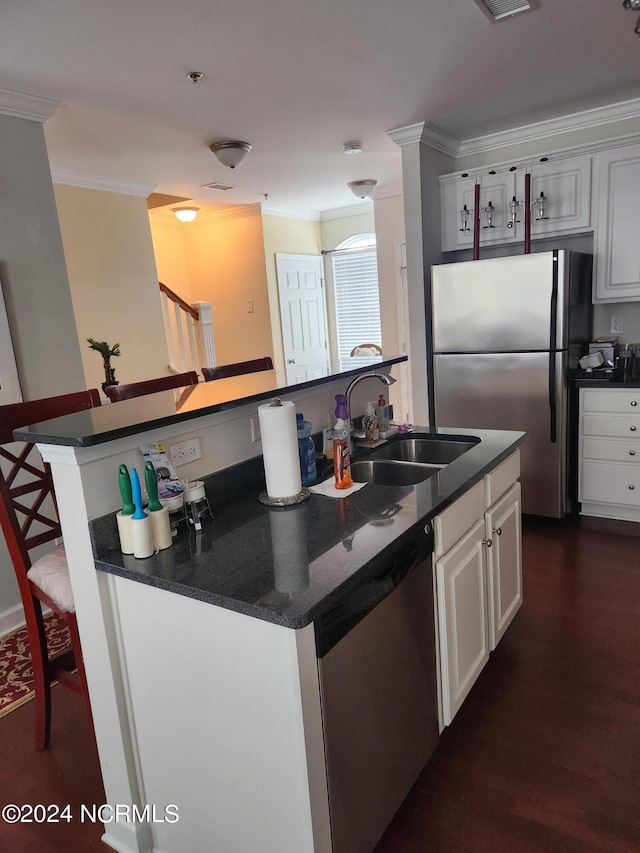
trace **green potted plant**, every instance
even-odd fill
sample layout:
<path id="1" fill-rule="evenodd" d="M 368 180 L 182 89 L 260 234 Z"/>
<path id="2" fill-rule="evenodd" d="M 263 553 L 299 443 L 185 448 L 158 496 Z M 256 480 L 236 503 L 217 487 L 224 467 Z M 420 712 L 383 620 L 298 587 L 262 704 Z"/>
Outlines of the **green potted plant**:
<path id="1" fill-rule="evenodd" d="M 112 346 L 106 341 L 97 341 L 88 337 L 89 348 L 100 353 L 103 359 L 105 378 L 105 382 L 101 384 L 103 392 L 107 386 L 119 385 L 119 383 L 115 378 L 115 369 L 111 367 L 111 357 L 120 357 L 120 346 L 118 342 Z"/>

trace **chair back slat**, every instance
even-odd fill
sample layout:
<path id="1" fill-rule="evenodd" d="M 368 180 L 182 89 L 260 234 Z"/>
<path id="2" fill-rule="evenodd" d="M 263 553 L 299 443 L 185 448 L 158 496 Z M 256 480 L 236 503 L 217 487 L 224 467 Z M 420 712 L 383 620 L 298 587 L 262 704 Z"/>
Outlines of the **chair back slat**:
<path id="1" fill-rule="evenodd" d="M 201 371 L 206 382 L 209 381 L 273 369 L 273 363 L 271 357 L 266 357 L 237 363 L 217 366 L 213 367 L 202 367 Z"/>
<path id="2" fill-rule="evenodd" d="M 154 379 L 121 385 L 105 387 L 105 392 L 112 402 L 116 402 L 165 390 L 194 385 L 198 383 L 198 376 L 195 370 L 182 373 L 170 375 Z"/>
<path id="3" fill-rule="evenodd" d="M 20 585 L 26 583 L 26 572 L 31 564 L 29 552 L 37 546 L 60 537 L 61 531 L 56 509 L 55 496 L 50 468 L 42 459 L 34 443 L 15 443 L 13 437 L 13 431 L 20 427 L 95 407 L 100 406 L 100 395 L 96 389 L 61 396 L 15 404 L 0 406 L 0 446 L 0 478 L 0 523 Z"/>

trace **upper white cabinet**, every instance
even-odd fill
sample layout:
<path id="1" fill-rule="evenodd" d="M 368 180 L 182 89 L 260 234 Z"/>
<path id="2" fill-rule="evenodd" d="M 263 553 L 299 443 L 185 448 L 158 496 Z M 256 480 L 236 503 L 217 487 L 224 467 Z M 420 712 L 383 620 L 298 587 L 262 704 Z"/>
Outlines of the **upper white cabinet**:
<path id="1" fill-rule="evenodd" d="M 591 157 L 579 157 L 534 164 L 530 167 L 531 177 L 531 240 L 551 237 L 559 234 L 580 233 L 591 229 Z M 505 244 L 524 241 L 524 168 L 511 171 L 506 167 L 496 167 L 496 174 L 483 173 L 479 179 L 481 187 L 480 204 L 481 213 L 480 245 Z M 469 218 L 468 230 L 462 230 L 461 212 L 466 204 L 468 211 L 473 211 L 475 178 L 470 171 L 471 177 L 465 178 L 459 173 L 441 176 L 442 230 L 442 249 L 446 252 L 473 247 L 473 213 Z M 545 218 L 539 218 L 535 201 L 542 193 L 546 202 Z M 514 197 L 520 203 L 516 213 L 516 222 L 512 225 L 509 205 Z M 495 209 L 492 219 L 493 227 L 489 228 L 484 210 L 490 202 Z"/>
<path id="2" fill-rule="evenodd" d="M 598 189 L 597 222 L 595 245 L 595 275 L 594 302 L 640 301 L 640 242 L 638 238 L 638 216 L 640 197 L 640 146 L 636 145 L 598 154 Z"/>
<path id="3" fill-rule="evenodd" d="M 453 175 L 441 176 L 442 230 L 443 251 L 453 251 L 473 247 L 473 218 L 475 186 L 476 181 L 474 177 L 463 178 L 459 172 Z M 480 210 L 483 211 L 491 205 L 494 209 L 490 226 L 486 215 L 481 212 L 480 221 L 480 245 L 514 242 L 518 239 L 517 228 L 506 228 L 509 221 L 509 203 L 517 193 L 516 182 L 516 173 L 508 171 L 493 175 L 487 174 L 482 176 L 480 194 Z M 466 230 L 462 230 L 461 213 L 465 206 L 470 213 Z"/>
<path id="4" fill-rule="evenodd" d="M 590 157 L 570 158 L 559 161 L 534 164 L 531 169 L 531 201 L 533 205 L 531 216 L 531 239 L 553 236 L 560 234 L 583 232 L 591 228 L 591 177 L 592 161 Z M 538 218 L 535 201 L 543 193 L 547 203 L 544 220 Z"/>

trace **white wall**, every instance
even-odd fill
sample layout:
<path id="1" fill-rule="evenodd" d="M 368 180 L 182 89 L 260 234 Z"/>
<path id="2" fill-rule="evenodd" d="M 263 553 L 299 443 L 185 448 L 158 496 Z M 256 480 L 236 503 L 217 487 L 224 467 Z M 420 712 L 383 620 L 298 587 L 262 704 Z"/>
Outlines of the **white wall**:
<path id="1" fill-rule="evenodd" d="M 43 129 L 40 122 L 0 115 L 0 154 L 1 176 L 0 207 L 0 275 L 11 329 L 23 396 L 27 400 L 81 390 L 86 387 L 52 185 Z M 0 537 L 0 634 L 22 622 L 20 599 L 12 565 L 4 541 Z"/>

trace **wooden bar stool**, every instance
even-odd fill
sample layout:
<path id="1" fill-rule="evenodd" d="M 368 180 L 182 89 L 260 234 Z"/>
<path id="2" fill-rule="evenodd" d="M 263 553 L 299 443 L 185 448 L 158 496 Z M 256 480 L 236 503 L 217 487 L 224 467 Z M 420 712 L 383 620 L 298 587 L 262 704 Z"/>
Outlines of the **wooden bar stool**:
<path id="1" fill-rule="evenodd" d="M 63 543 L 58 545 L 32 563 L 30 553 L 36 547 L 61 537 L 50 468 L 45 464 L 33 443 L 14 442 L 13 431 L 17 428 L 101 405 L 98 389 L 66 395 L 0 407 L 0 522 L 16 575 L 24 609 L 34 677 L 36 718 L 35 741 L 37 750 L 46 748 L 50 739 L 51 717 L 51 682 L 56 680 L 83 696 L 91 720 L 91 712 L 71 587 Z M 48 607 L 68 625 L 71 645 L 54 655 L 49 653 L 41 605 Z"/>

